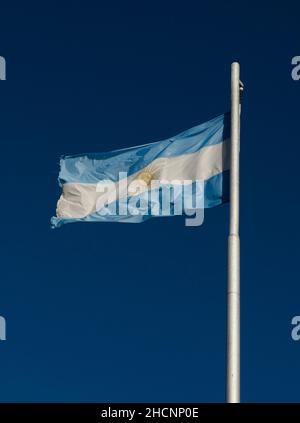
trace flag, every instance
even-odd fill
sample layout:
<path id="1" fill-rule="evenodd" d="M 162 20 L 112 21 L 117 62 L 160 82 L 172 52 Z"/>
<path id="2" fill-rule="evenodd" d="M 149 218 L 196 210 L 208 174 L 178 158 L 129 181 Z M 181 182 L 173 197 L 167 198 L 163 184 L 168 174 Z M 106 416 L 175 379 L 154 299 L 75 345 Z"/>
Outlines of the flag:
<path id="1" fill-rule="evenodd" d="M 196 192 L 194 187 L 197 182 L 202 183 L 202 188 L 203 207 L 208 208 L 213 207 L 228 201 L 229 195 L 229 177 L 230 141 L 229 114 L 223 114 L 207 122 L 194 127 L 165 140 L 124 149 L 101 153 L 91 153 L 62 156 L 60 162 L 59 182 L 62 192 L 57 204 L 56 216 L 51 219 L 52 226 L 57 227 L 69 222 L 126 222 L 139 223 L 151 217 L 167 215 L 159 211 L 162 200 L 161 186 L 181 184 L 190 188 L 189 196 Z M 144 203 L 156 195 L 151 204 L 151 209 Z M 173 197 L 173 205 L 177 198 Z"/>

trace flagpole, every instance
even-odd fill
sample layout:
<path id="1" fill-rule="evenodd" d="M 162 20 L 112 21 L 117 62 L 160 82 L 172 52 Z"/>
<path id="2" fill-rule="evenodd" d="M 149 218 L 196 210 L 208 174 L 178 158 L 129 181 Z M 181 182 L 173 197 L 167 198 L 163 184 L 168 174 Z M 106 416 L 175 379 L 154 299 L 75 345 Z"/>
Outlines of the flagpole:
<path id="1" fill-rule="evenodd" d="M 228 271 L 227 294 L 227 376 L 226 399 L 227 403 L 240 403 L 240 250 L 239 227 L 239 162 L 240 140 L 240 91 L 242 87 L 240 81 L 240 68 L 239 63 L 235 62 L 231 66 L 231 141 L 230 174 L 230 218 L 228 244 Z"/>

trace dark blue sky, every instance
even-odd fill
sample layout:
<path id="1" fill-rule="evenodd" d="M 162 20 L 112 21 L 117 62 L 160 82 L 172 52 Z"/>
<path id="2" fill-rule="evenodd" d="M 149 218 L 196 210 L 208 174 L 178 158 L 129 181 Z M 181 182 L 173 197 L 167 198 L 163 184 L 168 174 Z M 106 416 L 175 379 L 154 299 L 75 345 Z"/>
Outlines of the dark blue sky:
<path id="1" fill-rule="evenodd" d="M 0 53 L 7 61 L 7 81 L 0 83 L 1 189 L 1 263 L 0 312 L 7 320 L 7 341 L 0 343 L 0 401 L 223 401 L 225 384 L 226 266 L 228 224 L 228 204 L 206 211 L 204 225 L 198 228 L 185 228 L 183 218 L 153 219 L 141 225 L 105 224 L 71 224 L 57 230 L 50 230 L 50 223 L 60 191 L 57 184 L 58 162 L 61 154 L 105 151 L 164 139 L 230 109 L 230 62 L 239 59 L 245 90 L 243 102 L 241 147 L 241 260 L 242 323 L 241 401 L 299 401 L 300 344 L 291 340 L 291 317 L 300 314 L 299 256 L 299 111 L 300 83 L 291 79 L 291 58 L 300 54 L 299 1 L 216 1 L 110 2 L 82 1 L 18 2 L 1 4 Z"/>

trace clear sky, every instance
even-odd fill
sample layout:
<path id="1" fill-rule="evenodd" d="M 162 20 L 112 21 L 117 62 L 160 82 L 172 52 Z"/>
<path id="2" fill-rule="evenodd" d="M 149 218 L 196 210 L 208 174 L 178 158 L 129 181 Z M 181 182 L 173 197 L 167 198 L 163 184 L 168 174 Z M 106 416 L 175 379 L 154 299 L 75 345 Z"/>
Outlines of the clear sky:
<path id="1" fill-rule="evenodd" d="M 130 1 L 101 2 L 97 1 L 5 2 L 1 5 L 0 54 L 7 60 L 7 81 L 0 81 L 1 195 L 1 258 L 0 313 L 7 321 L 7 342 L 0 342 L 0 401 L 190 401 L 201 402 L 224 401 L 226 318 L 226 265 L 228 222 L 228 204 L 206 211 L 203 227 L 186 228 L 182 217 L 155 219 L 138 225 L 78 223 L 52 230 L 50 223 L 60 191 L 57 181 L 59 158 L 62 154 L 105 151 L 163 139 L 227 111 L 230 107 L 230 62 L 240 60 L 244 90 L 241 143 L 241 339 L 241 401 L 299 401 L 300 343 L 291 340 L 291 318 L 300 314 L 299 259 L 299 115 L 300 83 L 291 79 L 291 58 L 300 54 L 299 1 L 184 1 L 152 2 Z"/>

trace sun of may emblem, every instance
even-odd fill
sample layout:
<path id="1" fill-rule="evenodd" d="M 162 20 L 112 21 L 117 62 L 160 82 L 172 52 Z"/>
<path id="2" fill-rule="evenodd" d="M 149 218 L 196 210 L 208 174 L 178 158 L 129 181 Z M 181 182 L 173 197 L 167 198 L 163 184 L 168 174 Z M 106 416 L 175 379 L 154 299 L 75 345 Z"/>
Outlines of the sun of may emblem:
<path id="1" fill-rule="evenodd" d="M 140 190 L 136 185 L 135 187 L 135 182 L 140 182 L 144 183 L 147 187 L 149 187 L 152 179 L 153 179 L 154 173 L 151 169 L 144 169 L 136 175 L 136 176 L 132 182 L 133 182 L 129 188 L 128 193 L 131 195 L 135 195 L 139 193 L 141 191 Z"/>
<path id="2" fill-rule="evenodd" d="M 150 170 L 143 170 L 137 175 L 136 179 L 144 182 L 149 186 L 151 181 L 153 177 L 153 172 Z"/>

